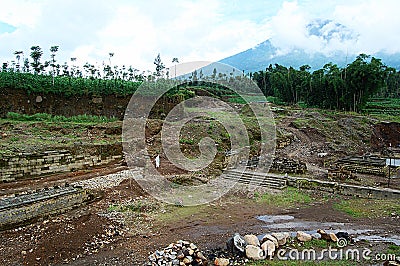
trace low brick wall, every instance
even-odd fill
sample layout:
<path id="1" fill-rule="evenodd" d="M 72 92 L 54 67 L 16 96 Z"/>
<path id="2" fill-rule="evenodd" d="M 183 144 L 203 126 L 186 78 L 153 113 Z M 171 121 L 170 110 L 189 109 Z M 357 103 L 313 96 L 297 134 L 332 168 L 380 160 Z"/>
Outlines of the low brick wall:
<path id="1" fill-rule="evenodd" d="M 12 156 L 2 156 L 0 159 L 0 182 L 9 182 L 18 179 L 37 177 L 45 175 L 65 172 L 77 170 L 109 163 L 115 160 L 120 160 L 122 157 L 122 153 L 119 149 L 115 150 L 111 149 L 106 145 L 103 146 L 99 145 L 91 150 L 75 152 L 68 150 L 47 151 L 34 153 L 22 153 Z M 102 152 L 103 150 L 107 152 Z"/>
<path id="2" fill-rule="evenodd" d="M 354 196 L 364 198 L 392 199 L 400 199 L 400 190 L 396 190 L 387 188 L 379 188 L 360 186 L 346 184 L 342 184 L 337 182 L 333 182 L 317 180 L 295 177 L 287 177 L 287 184 L 293 187 L 305 189 L 325 191 L 326 192 L 339 194 L 349 196 Z"/>
<path id="3" fill-rule="evenodd" d="M 18 225 L 25 224 L 35 219 L 64 212 L 80 205 L 89 199 L 89 194 L 84 190 L 71 187 L 62 188 L 46 190 L 34 193 L 19 196 L 11 197 L 0 200 L 0 230 L 8 229 Z"/>

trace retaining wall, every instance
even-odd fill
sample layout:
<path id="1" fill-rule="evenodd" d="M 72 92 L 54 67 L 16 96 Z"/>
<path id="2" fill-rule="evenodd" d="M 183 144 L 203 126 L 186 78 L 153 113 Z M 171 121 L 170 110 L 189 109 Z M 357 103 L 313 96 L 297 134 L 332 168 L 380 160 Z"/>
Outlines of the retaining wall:
<path id="1" fill-rule="evenodd" d="M 90 150 L 89 148 L 77 151 L 64 150 L 48 151 L 33 153 L 21 153 L 11 156 L 2 156 L 0 159 L 0 181 L 5 182 L 13 181 L 17 179 L 30 178 L 46 175 L 77 170 L 109 163 L 115 160 L 120 160 L 122 157 L 122 152 L 118 149 L 111 149 L 110 145 L 99 145 L 97 146 L 92 146 Z"/>
<path id="2" fill-rule="evenodd" d="M 10 197 L 0 200 L 0 230 L 2 230 L 14 227 L 18 225 L 25 224 L 35 219 L 64 212 L 80 205 L 89 199 L 89 194 L 84 190 L 71 187 L 63 188 L 45 190 L 34 193 L 18 196 Z"/>
<path id="3" fill-rule="evenodd" d="M 354 196 L 364 198 L 370 198 L 393 199 L 400 199 L 400 190 L 396 190 L 387 188 L 379 188 L 360 186 L 346 184 L 342 184 L 337 182 L 333 182 L 317 180 L 295 177 L 288 177 L 287 180 L 288 180 L 287 184 L 293 187 L 313 190 L 317 190 L 349 196 Z"/>

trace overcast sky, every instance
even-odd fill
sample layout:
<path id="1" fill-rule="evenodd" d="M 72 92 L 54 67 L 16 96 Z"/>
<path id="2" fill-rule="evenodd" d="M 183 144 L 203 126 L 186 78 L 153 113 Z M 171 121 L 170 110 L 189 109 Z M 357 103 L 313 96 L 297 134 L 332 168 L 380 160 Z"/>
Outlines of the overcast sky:
<path id="1" fill-rule="evenodd" d="M 108 62 L 108 53 L 113 52 L 112 64 L 129 65 L 141 70 L 154 69 L 153 60 L 159 52 L 165 65 L 170 65 L 173 57 L 178 57 L 180 62 L 188 62 L 194 60 L 216 61 L 252 47 L 270 38 L 275 46 L 279 47 L 282 53 L 298 48 L 314 51 L 330 52 L 336 49 L 346 50 L 352 53 L 364 52 L 370 54 L 380 51 L 400 52 L 400 0 L 304 0 L 292 1 L 270 0 L 197 0 L 71 0 L 0 0 L 0 62 L 13 60 L 13 51 L 20 50 L 25 51 L 25 56 L 29 56 L 31 46 L 40 45 L 45 52 L 44 58 L 49 59 L 49 47 L 57 44 L 60 48 L 57 57 L 59 64 L 67 61 L 72 57 L 76 57 L 79 63 L 101 64 L 103 61 Z M 306 32 L 306 25 L 317 19 L 329 19 L 346 26 L 346 31 L 356 38 L 345 41 L 334 36 L 329 41 Z"/>

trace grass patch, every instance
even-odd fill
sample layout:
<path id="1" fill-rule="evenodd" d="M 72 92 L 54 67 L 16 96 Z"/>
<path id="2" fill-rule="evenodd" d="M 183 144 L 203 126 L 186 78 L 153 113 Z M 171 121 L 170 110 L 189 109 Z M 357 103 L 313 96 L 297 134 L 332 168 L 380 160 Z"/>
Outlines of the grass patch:
<path id="1" fill-rule="evenodd" d="M 388 250 L 387 253 L 390 254 L 395 254 L 396 256 L 400 256 L 400 246 L 399 246 L 392 244 L 388 246 Z"/>
<path id="2" fill-rule="evenodd" d="M 281 193 L 275 194 L 271 194 L 267 193 L 262 195 L 254 195 L 256 196 L 256 200 L 266 204 L 275 206 L 280 207 L 292 207 L 301 204 L 306 204 L 311 203 L 312 199 L 310 195 L 295 188 L 288 187 Z"/>
<path id="3" fill-rule="evenodd" d="M 342 200 L 341 202 L 334 204 L 334 208 L 338 210 L 346 213 L 353 217 L 358 218 L 375 218 L 385 216 L 389 216 L 393 213 L 396 215 L 400 215 L 400 203 L 396 200 L 384 200 L 362 199 L 351 199 L 349 200 Z"/>
<path id="4" fill-rule="evenodd" d="M 302 249 L 310 249 L 323 248 L 321 249 L 327 248 L 327 241 L 326 241 L 322 239 L 313 239 L 310 241 L 304 242 L 302 245 Z"/>
<path id="5" fill-rule="evenodd" d="M 87 114 L 81 115 L 68 117 L 57 115 L 53 115 L 45 113 L 37 113 L 32 115 L 22 114 L 11 112 L 7 113 L 7 119 L 15 121 L 23 121 L 46 122 L 54 122 L 58 123 L 61 122 L 84 123 L 100 123 L 113 122 L 119 120 L 116 118 L 110 118 L 103 116 L 85 115 Z"/>
<path id="6" fill-rule="evenodd" d="M 264 265 L 273 266 L 318 266 L 316 265 L 323 266 L 347 266 L 360 265 L 355 262 L 346 260 L 332 261 L 275 261 L 263 260 L 265 261 L 250 262 L 245 265 L 252 266 L 260 266 Z"/>
<path id="7" fill-rule="evenodd" d="M 195 143 L 193 139 L 191 139 L 181 138 L 179 141 L 180 144 L 186 144 L 193 145 Z"/>
<path id="8" fill-rule="evenodd" d="M 186 218 L 199 213 L 204 212 L 204 210 L 208 207 L 207 205 L 191 206 L 181 206 L 183 207 L 177 206 L 169 205 L 165 207 L 165 212 L 158 215 L 158 219 L 161 221 L 166 222 L 170 222 L 183 220 Z"/>

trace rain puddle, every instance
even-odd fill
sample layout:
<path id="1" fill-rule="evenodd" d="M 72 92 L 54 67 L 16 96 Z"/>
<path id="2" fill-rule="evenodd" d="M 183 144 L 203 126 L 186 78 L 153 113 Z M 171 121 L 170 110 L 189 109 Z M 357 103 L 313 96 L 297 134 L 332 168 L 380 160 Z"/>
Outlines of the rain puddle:
<path id="1" fill-rule="evenodd" d="M 261 216 L 255 217 L 259 220 L 263 221 L 267 223 L 274 223 L 275 221 L 290 220 L 294 219 L 294 217 L 289 215 L 265 215 Z"/>
<path id="2" fill-rule="evenodd" d="M 374 242 L 381 242 L 392 243 L 400 246 L 400 236 L 396 235 L 387 236 L 389 235 L 382 234 L 386 236 L 380 236 L 376 230 L 360 228 L 354 228 L 357 227 L 353 224 L 347 223 L 323 222 L 311 221 L 305 221 L 300 219 L 296 219 L 294 216 L 286 215 L 264 215 L 262 216 L 256 216 L 257 219 L 266 223 L 266 224 L 261 227 L 268 229 L 272 232 L 280 232 L 285 231 L 290 233 L 292 237 L 296 237 L 296 232 L 300 230 L 309 234 L 313 235 L 317 234 L 317 229 L 323 229 L 329 233 L 336 233 L 340 231 L 344 231 L 350 234 L 355 242 L 364 240 Z"/>

